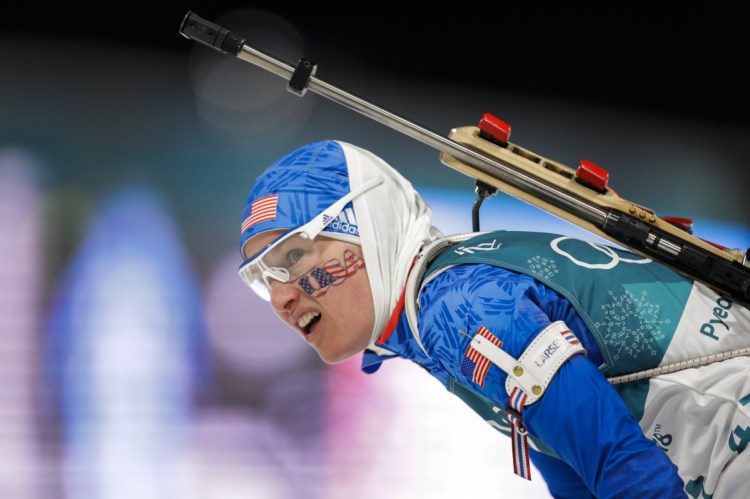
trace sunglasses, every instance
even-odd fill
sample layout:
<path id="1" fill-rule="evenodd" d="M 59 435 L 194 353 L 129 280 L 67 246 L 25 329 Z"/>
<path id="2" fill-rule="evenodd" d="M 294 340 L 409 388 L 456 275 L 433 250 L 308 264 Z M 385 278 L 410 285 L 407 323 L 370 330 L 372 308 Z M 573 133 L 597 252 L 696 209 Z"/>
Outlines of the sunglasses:
<path id="1" fill-rule="evenodd" d="M 240 265 L 238 273 L 243 282 L 259 296 L 266 301 L 270 301 L 271 293 L 271 281 L 277 281 L 283 283 L 293 282 L 309 272 L 320 260 L 320 250 L 316 238 L 344 209 L 349 202 L 385 181 L 383 176 L 377 176 L 365 182 L 332 204 L 307 223 L 281 235 L 255 255 L 247 259 Z"/>

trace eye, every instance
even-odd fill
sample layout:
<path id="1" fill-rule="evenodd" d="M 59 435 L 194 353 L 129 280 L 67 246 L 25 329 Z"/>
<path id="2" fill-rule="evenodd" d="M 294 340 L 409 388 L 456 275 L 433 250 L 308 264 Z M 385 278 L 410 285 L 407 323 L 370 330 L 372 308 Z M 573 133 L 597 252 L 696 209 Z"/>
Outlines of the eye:
<path id="1" fill-rule="evenodd" d="M 297 267 L 304 267 L 308 265 L 312 265 L 315 261 L 311 261 L 315 248 L 313 244 L 302 244 L 298 245 L 291 245 L 285 249 L 283 257 L 283 266 L 291 270 Z M 307 269 L 296 268 L 296 271 L 305 270 Z"/>
<path id="2" fill-rule="evenodd" d="M 272 267 L 284 268 L 288 270 L 292 276 L 298 276 L 300 272 L 308 271 L 310 266 L 314 265 L 317 252 L 316 245 L 313 241 L 307 240 L 297 237 L 292 237 L 273 250 L 264 258 L 264 262 L 267 266 Z"/>
<path id="3" fill-rule="evenodd" d="M 290 267 L 297 263 L 304 257 L 305 253 L 304 249 L 298 248 L 294 248 L 287 252 L 286 259 L 287 265 Z"/>

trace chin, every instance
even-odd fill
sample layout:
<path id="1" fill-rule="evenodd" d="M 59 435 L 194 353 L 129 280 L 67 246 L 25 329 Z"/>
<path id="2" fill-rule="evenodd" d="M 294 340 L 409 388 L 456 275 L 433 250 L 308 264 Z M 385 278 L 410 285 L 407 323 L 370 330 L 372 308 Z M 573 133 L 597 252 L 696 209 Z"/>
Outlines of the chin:
<path id="1" fill-rule="evenodd" d="M 318 355 L 324 363 L 331 365 L 340 363 L 348 360 L 355 356 L 358 352 L 350 353 L 326 353 L 318 351 Z"/>

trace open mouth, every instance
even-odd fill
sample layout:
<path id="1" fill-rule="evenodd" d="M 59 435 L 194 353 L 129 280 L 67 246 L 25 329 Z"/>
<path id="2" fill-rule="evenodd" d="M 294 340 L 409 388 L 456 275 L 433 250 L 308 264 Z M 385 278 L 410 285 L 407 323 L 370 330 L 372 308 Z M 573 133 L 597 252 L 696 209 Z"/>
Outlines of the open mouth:
<path id="1" fill-rule="evenodd" d="M 320 313 L 316 312 L 308 312 L 301 317 L 297 322 L 298 327 L 303 330 L 306 335 L 310 333 L 311 329 L 320 319 Z"/>

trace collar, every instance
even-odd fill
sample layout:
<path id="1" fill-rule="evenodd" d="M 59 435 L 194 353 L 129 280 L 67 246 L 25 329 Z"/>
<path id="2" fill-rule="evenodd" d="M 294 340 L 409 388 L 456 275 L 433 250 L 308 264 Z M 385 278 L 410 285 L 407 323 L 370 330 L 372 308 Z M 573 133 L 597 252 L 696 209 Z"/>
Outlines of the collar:
<path id="1" fill-rule="evenodd" d="M 401 316 L 405 309 L 405 300 L 407 285 L 405 284 L 398 301 L 386 325 L 378 339 L 365 350 L 362 361 L 362 370 L 366 373 L 370 374 L 378 370 L 383 361 L 396 356 L 396 354 L 384 348 L 383 347 L 397 327 L 399 323 Z M 416 258 L 414 258 L 409 268 L 406 281 L 408 284 L 408 277 L 416 262 Z"/>
<path id="2" fill-rule="evenodd" d="M 399 323 L 400 317 L 405 308 L 406 284 L 402 291 L 399 299 L 392 313 L 386 326 L 380 336 L 375 343 L 376 345 L 380 346 L 386 343 Z"/>

